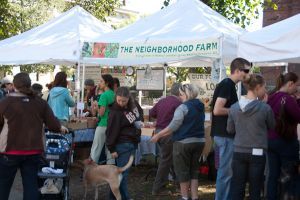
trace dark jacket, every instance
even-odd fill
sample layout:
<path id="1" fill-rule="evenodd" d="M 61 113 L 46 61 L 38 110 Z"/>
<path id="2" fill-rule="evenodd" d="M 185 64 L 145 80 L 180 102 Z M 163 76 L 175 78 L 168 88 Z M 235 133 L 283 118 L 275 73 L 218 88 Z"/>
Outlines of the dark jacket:
<path id="1" fill-rule="evenodd" d="M 52 131 L 59 132 L 61 126 L 59 122 L 53 113 L 47 102 L 39 97 L 29 97 L 20 93 L 12 93 L 0 101 L 0 116 L 1 120 L 0 127 L 1 132 L 0 135 L 0 152 L 5 152 L 13 150 L 19 150 L 17 151 L 28 150 L 44 150 L 44 124 Z"/>
<path id="2" fill-rule="evenodd" d="M 139 117 L 139 113 L 137 108 L 136 107 L 132 110 L 127 109 L 121 107 L 115 102 L 110 108 L 106 133 L 107 138 L 106 139 L 106 144 L 108 148 L 111 153 L 115 152 L 115 146 L 120 143 L 131 143 L 138 144 L 140 141 L 141 131 L 137 126 L 136 124 L 140 121 L 138 115 Z"/>
<path id="3" fill-rule="evenodd" d="M 205 118 L 204 109 L 204 104 L 198 99 L 194 99 L 186 101 L 182 104 L 186 106 L 187 106 L 188 110 L 187 114 L 184 117 L 184 119 L 179 129 L 174 132 L 172 137 L 173 141 L 179 141 L 184 139 L 193 137 L 198 138 L 204 138 L 204 122 Z M 179 109 L 180 107 L 176 108 Z"/>

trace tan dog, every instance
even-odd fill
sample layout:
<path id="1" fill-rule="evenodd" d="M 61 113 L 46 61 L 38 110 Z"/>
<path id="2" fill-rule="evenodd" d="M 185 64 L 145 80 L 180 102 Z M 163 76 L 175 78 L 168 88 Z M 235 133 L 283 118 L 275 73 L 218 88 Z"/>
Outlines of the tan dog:
<path id="1" fill-rule="evenodd" d="M 123 172 L 129 168 L 132 164 L 134 159 L 134 155 L 131 155 L 128 162 L 124 167 L 120 168 L 114 165 L 99 165 L 89 159 L 84 160 L 83 163 L 84 167 L 83 176 L 83 181 L 85 188 L 84 200 L 85 198 L 86 200 L 87 190 L 87 185 L 91 185 L 95 187 L 95 200 L 98 199 L 98 186 L 104 181 L 106 181 L 109 185 L 113 193 L 117 200 L 121 200 L 121 195 L 119 190 L 119 186 L 122 179 L 122 172 Z"/>

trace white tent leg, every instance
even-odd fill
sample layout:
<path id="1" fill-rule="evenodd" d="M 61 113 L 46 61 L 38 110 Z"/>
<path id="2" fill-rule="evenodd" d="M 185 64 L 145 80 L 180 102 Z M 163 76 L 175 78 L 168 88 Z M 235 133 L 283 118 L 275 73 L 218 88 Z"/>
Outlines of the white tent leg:
<path id="1" fill-rule="evenodd" d="M 77 104 L 79 103 L 80 99 L 80 60 L 77 64 L 77 79 L 75 83 L 75 89 L 77 92 L 77 99 L 76 97 Z M 77 116 L 78 118 L 80 114 L 79 111 L 78 106 L 76 109 L 77 109 Z"/>
<path id="2" fill-rule="evenodd" d="M 222 76 L 223 74 L 222 75 L 223 67 L 224 67 L 221 60 L 220 59 L 218 63 L 219 65 L 219 82 L 221 82 L 223 78 Z"/>
<path id="3" fill-rule="evenodd" d="M 290 64 L 286 63 L 285 68 L 285 73 L 288 73 L 288 65 Z"/>
<path id="4" fill-rule="evenodd" d="M 139 103 L 141 107 L 142 105 L 142 91 L 140 89 L 139 93 L 138 98 L 139 96 Z"/>
<path id="5" fill-rule="evenodd" d="M 83 64 L 83 71 L 82 75 L 81 90 L 81 101 L 83 104 L 84 100 L 84 88 L 85 74 L 85 64 Z"/>

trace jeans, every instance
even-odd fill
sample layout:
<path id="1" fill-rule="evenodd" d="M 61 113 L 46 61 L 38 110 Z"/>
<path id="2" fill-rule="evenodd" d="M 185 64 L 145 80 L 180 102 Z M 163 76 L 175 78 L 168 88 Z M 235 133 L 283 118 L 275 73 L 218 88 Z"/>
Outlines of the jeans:
<path id="1" fill-rule="evenodd" d="M 173 158 L 172 160 L 173 142 L 171 136 L 161 138 L 158 142 L 159 150 L 159 154 L 160 158 L 158 168 L 152 190 L 154 193 L 157 192 L 163 188 L 168 182 L 168 176 L 171 171 L 171 174 L 174 170 L 172 168 Z M 154 131 L 157 132 L 159 132 L 159 130 Z"/>
<path id="2" fill-rule="evenodd" d="M 250 153 L 241 153 L 235 152 L 233 155 L 232 166 L 233 174 L 231 183 L 230 194 L 233 200 L 243 200 L 245 197 L 245 191 L 246 183 L 249 182 L 249 192 L 251 200 L 261 200 L 260 194 L 262 190 L 264 181 L 264 172 L 266 160 L 266 155 L 258 156 L 253 155 Z"/>
<path id="3" fill-rule="evenodd" d="M 38 183 L 38 179 L 37 175 L 40 159 L 40 155 L 8 155 L 0 154 L 0 196 L 1 200 L 8 200 L 10 192 L 17 170 L 20 169 L 21 174 L 22 178 L 23 190 L 23 200 L 38 200 L 39 198 Z"/>
<path id="4" fill-rule="evenodd" d="M 216 136 L 214 138 L 215 145 L 217 146 L 219 153 L 219 167 L 217 172 L 216 189 L 215 199 L 218 200 L 229 200 L 231 199 L 230 192 L 230 187 L 232 175 L 232 165 L 231 167 L 233 152 L 233 139 L 224 137 L 220 137 Z"/>
<path id="5" fill-rule="evenodd" d="M 134 155 L 137 148 L 137 145 L 136 145 L 132 143 L 121 143 L 116 145 L 116 152 L 118 153 L 118 157 L 116 159 L 116 165 L 119 167 L 123 167 L 128 163 L 130 155 Z M 123 200 L 127 200 L 131 199 L 129 194 L 127 185 L 128 179 L 129 169 L 128 169 L 122 173 L 122 180 L 119 187 L 122 199 Z M 111 199 L 115 199 L 111 191 L 110 198 Z"/>
<path id="6" fill-rule="evenodd" d="M 269 172 L 267 186 L 267 199 L 270 200 L 275 200 L 279 199 L 279 193 L 278 188 L 279 184 L 279 178 L 281 173 L 281 169 L 287 167 L 291 164 L 299 161 L 299 141 L 296 139 L 290 141 L 286 141 L 282 139 L 278 138 L 280 139 L 269 139 L 268 142 L 268 152 Z"/>

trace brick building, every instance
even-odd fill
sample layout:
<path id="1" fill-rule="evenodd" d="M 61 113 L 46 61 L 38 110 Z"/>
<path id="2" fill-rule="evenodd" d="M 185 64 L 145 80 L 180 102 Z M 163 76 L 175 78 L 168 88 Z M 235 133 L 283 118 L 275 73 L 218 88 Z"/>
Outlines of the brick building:
<path id="1" fill-rule="evenodd" d="M 264 9 L 263 14 L 263 26 L 267 26 L 269 25 L 285 19 L 300 13 L 300 0 L 273 0 L 274 4 L 275 2 L 278 7 L 278 10 L 273 10 L 272 8 L 268 8 Z M 266 68 L 261 68 L 261 71 L 267 82 L 267 85 L 272 86 L 276 85 L 275 84 L 276 78 L 280 73 L 284 71 L 284 67 L 264 67 Z M 300 64 L 289 64 L 288 69 L 289 71 L 296 72 L 300 78 Z"/>

